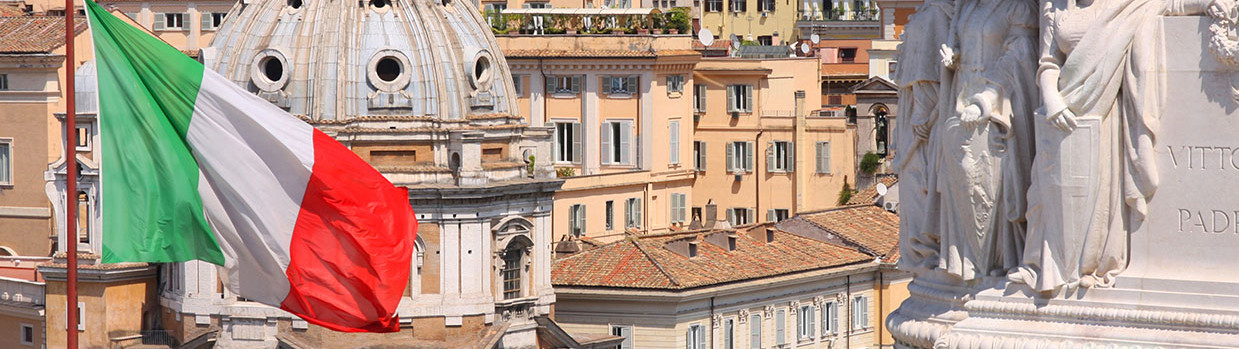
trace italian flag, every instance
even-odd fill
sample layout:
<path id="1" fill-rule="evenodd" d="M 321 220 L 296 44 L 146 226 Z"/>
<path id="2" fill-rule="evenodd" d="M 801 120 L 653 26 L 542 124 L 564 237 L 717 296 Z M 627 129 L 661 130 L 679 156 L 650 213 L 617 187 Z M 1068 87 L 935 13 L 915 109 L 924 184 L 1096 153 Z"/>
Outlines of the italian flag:
<path id="1" fill-rule="evenodd" d="M 349 149 L 308 124 L 252 94 L 151 35 L 120 20 L 90 0 L 86 0 L 97 62 L 101 136 L 103 263 L 136 262 L 164 263 L 202 260 L 222 266 L 220 275 L 229 289 L 243 298 L 281 308 L 310 322 L 335 330 L 354 332 L 387 332 L 399 330 L 395 311 L 409 279 L 417 225 L 405 189 L 395 187 Z"/>

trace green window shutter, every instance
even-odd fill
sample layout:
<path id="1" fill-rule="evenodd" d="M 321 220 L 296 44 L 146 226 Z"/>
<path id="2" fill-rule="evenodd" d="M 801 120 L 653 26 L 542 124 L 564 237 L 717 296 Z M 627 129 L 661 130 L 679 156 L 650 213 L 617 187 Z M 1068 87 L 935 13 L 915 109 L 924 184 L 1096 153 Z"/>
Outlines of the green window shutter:
<path id="1" fill-rule="evenodd" d="M 752 108 L 753 106 L 752 102 L 753 98 L 753 85 L 744 85 L 744 99 L 745 97 L 744 106 L 744 112 L 752 112 Z"/>
<path id="2" fill-rule="evenodd" d="M 587 234 L 586 206 L 581 204 L 579 207 L 579 213 L 576 215 L 579 221 L 578 225 L 581 231 L 581 235 L 584 236 Z"/>
<path id="3" fill-rule="evenodd" d="M 575 235 L 579 235 L 578 223 L 577 214 L 577 205 L 572 205 L 569 210 L 569 221 L 570 227 L 569 232 Z"/>
<path id="4" fill-rule="evenodd" d="M 699 163 L 699 170 L 705 171 L 707 167 L 707 143 L 703 141 L 700 142 L 698 159 Z"/>
<path id="5" fill-rule="evenodd" d="M 582 141 L 583 135 L 581 131 L 581 123 L 572 123 L 572 157 L 571 161 L 575 163 L 580 163 L 582 155 Z"/>
<path id="6" fill-rule="evenodd" d="M 635 199 L 634 209 L 635 215 L 634 213 L 635 225 L 638 229 L 639 228 L 643 227 L 642 214 L 642 208 L 641 199 Z"/>
<path id="7" fill-rule="evenodd" d="M 609 94 L 614 93 L 614 91 L 613 78 L 609 76 L 603 76 L 602 81 L 603 88 L 602 90 Z"/>
<path id="8" fill-rule="evenodd" d="M 572 93 L 579 93 L 581 90 L 580 84 L 581 82 L 581 77 L 579 76 L 573 76 L 569 79 L 571 80 L 571 84 L 570 89 Z"/>
<path id="9" fill-rule="evenodd" d="M 776 151 L 775 142 L 769 141 L 765 152 L 766 156 L 766 172 L 774 172 L 776 169 Z"/>
<path id="10" fill-rule="evenodd" d="M 673 120 L 669 122 L 669 145 L 670 153 L 669 162 L 672 164 L 679 164 L 679 154 L 680 153 L 679 146 L 679 120 Z"/>
<path id="11" fill-rule="evenodd" d="M 615 161 L 624 164 L 632 164 L 633 162 L 631 158 L 633 125 L 632 121 L 622 121 L 614 126 L 621 128 L 620 129 L 620 137 L 619 141 L 620 151 L 620 158 Z"/>
<path id="12" fill-rule="evenodd" d="M 726 172 L 734 172 L 736 165 L 734 160 L 735 146 L 735 142 L 727 142 L 726 145 Z"/>
<path id="13" fill-rule="evenodd" d="M 554 76 L 546 76 L 545 81 L 546 93 L 550 94 L 555 92 L 558 88 L 558 79 Z"/>
<path id="14" fill-rule="evenodd" d="M 738 111 L 736 108 L 736 94 L 735 96 L 736 89 L 736 85 L 728 85 L 726 89 L 727 99 L 727 110 L 730 114 L 730 112 Z"/>
<path id="15" fill-rule="evenodd" d="M 788 142 L 788 146 L 786 158 L 786 162 L 787 166 L 786 170 L 789 172 L 794 172 L 795 170 L 796 157 L 795 154 L 796 147 L 794 142 Z"/>
<path id="16" fill-rule="evenodd" d="M 745 159 L 744 169 L 748 172 L 752 172 L 754 168 L 753 165 L 753 156 L 754 142 L 745 142 L 746 146 Z"/>
<path id="17" fill-rule="evenodd" d="M 613 155 L 614 154 L 612 146 L 612 133 L 613 123 L 607 122 L 603 122 L 601 125 L 600 137 L 601 149 L 601 164 L 610 164 L 614 162 Z"/>

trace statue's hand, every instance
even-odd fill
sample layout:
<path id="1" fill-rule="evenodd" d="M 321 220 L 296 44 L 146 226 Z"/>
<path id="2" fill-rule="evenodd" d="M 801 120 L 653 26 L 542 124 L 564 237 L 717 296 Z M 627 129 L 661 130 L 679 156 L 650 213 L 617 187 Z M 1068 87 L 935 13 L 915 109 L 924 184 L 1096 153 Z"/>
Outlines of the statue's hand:
<path id="1" fill-rule="evenodd" d="M 915 135 L 919 140 L 923 141 L 927 141 L 933 128 L 927 123 L 923 124 L 913 125 L 913 131 Z"/>
<path id="2" fill-rule="evenodd" d="M 1229 20 L 1233 23 L 1235 23 L 1239 14 L 1239 8 L 1236 7 L 1236 0 L 1212 0 L 1207 7 L 1206 12 L 1208 15 L 1214 18 L 1224 18 Z"/>
<path id="3" fill-rule="evenodd" d="M 1050 123 L 1059 129 L 1069 133 L 1072 132 L 1077 128 L 1078 124 L 1076 120 L 1076 115 L 1067 108 L 1063 108 L 1061 111 L 1049 117 Z"/>
<path id="4" fill-rule="evenodd" d="M 941 62 L 944 67 L 951 68 L 955 68 L 959 57 L 959 53 L 954 50 L 951 46 L 944 44 L 940 46 L 940 56 Z"/>

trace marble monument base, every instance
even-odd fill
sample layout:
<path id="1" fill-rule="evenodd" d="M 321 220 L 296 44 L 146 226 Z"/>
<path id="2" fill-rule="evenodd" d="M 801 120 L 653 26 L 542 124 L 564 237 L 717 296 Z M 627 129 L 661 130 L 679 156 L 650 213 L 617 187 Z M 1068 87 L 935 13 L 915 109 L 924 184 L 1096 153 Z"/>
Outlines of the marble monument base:
<path id="1" fill-rule="evenodd" d="M 1027 285 L 1010 283 L 1005 277 L 990 277 L 964 282 L 937 270 L 921 270 L 909 286 L 910 296 L 888 319 L 887 325 L 900 348 L 1077 348 L 1098 347 L 1239 348 L 1239 209 L 1239 89 L 1239 37 L 1220 41 L 1235 49 L 1222 54 L 1210 49 L 1212 21 L 1206 16 L 1160 18 L 1158 45 L 1161 65 L 1143 73 L 1161 76 L 1163 100 L 1155 150 L 1160 185 L 1148 205 L 1147 218 L 1130 232 L 1126 269 L 1116 277 L 1113 287 L 1063 290 L 1056 294 L 1036 294 Z"/>
<path id="2" fill-rule="evenodd" d="M 1117 348 L 1140 347 L 1189 348 L 1239 348 L 1239 288 L 1239 284 L 1226 284 L 1123 278 L 1112 288 L 1083 289 L 1059 294 L 1053 297 L 1037 297 L 1026 285 L 1009 283 L 1003 278 L 990 278 L 974 281 L 972 290 L 946 281 L 939 275 L 929 278 L 937 282 L 914 281 L 909 287 L 912 295 L 890 318 L 887 325 L 897 342 L 896 348 Z"/>

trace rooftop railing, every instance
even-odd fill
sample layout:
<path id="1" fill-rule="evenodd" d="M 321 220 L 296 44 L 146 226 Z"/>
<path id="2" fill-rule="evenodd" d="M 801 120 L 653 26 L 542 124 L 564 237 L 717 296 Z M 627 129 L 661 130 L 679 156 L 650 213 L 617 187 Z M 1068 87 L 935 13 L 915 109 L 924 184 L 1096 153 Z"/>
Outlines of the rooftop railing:
<path id="1" fill-rule="evenodd" d="M 629 34 L 648 33 L 689 34 L 690 22 L 688 8 L 675 8 L 665 12 L 652 8 L 603 9 L 595 8 L 546 8 L 540 9 L 528 8 L 497 11 L 493 10 L 483 13 L 496 35 L 514 34 L 531 35 L 582 34 Z"/>

